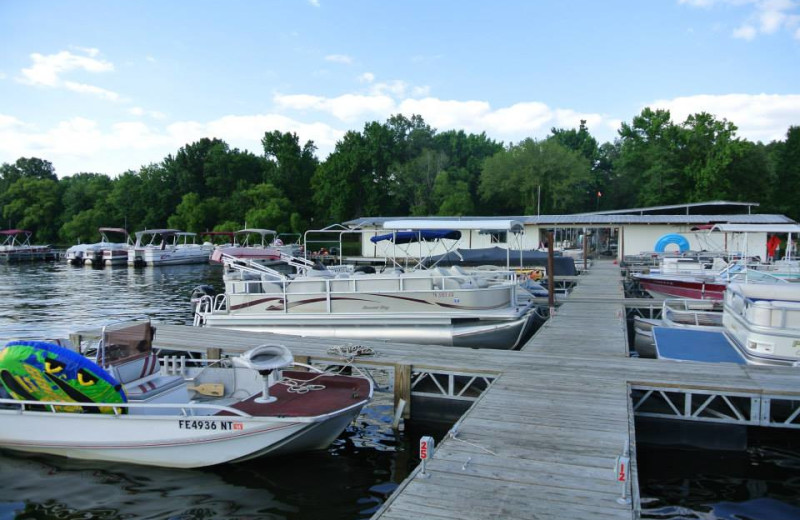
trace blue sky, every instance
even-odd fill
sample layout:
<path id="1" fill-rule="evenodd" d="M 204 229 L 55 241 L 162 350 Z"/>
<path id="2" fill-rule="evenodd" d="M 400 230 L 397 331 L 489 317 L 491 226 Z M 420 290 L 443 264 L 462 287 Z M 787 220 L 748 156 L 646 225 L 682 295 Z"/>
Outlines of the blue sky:
<path id="1" fill-rule="evenodd" d="M 233 146 L 261 154 L 260 139 L 267 130 L 290 131 L 315 142 L 323 160 L 347 130 L 361 130 L 366 121 L 383 121 L 394 113 L 421 114 L 433 128 L 480 132 L 505 143 L 546 136 L 552 127 L 572 128 L 585 118 L 592 133 L 602 141 L 613 139 L 621 121 L 629 121 L 646 106 L 668 108 L 679 123 L 690 113 L 706 111 L 736 123 L 741 137 L 764 141 L 783 138 L 789 125 L 800 125 L 800 0 L 733 0 L 431 1 L 328 0 L 220 1 L 190 0 L 88 1 L 0 0 L 0 163 L 33 156 L 52 161 L 60 177 L 83 171 L 116 174 L 158 161 L 200 137 L 219 137 Z"/>

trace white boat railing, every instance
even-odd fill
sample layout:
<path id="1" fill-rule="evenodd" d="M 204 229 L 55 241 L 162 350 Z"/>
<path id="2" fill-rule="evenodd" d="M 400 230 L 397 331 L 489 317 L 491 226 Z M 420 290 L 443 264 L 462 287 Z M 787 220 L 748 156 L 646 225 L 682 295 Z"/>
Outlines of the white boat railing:
<path id="1" fill-rule="evenodd" d="M 23 400 L 0 398 L 0 408 L 7 407 L 19 408 L 19 413 L 26 411 L 61 413 L 73 413 L 58 410 L 59 407 L 73 408 L 77 407 L 104 408 L 112 408 L 115 416 L 124 416 L 120 409 L 145 409 L 162 410 L 167 409 L 180 410 L 180 416 L 195 416 L 189 411 L 198 410 L 207 410 L 230 413 L 236 416 L 248 418 L 253 416 L 233 407 L 204 403 L 138 403 L 134 402 L 118 403 L 106 403 L 66 401 L 45 401 Z M 43 407 L 43 410 L 28 410 L 30 406 Z M 201 414 L 207 416 L 212 414 Z"/>
<path id="2" fill-rule="evenodd" d="M 708 326 L 722 326 L 722 308 L 717 302 L 710 300 L 668 299 L 664 301 L 662 308 L 662 318 L 665 322 L 683 325 Z"/>

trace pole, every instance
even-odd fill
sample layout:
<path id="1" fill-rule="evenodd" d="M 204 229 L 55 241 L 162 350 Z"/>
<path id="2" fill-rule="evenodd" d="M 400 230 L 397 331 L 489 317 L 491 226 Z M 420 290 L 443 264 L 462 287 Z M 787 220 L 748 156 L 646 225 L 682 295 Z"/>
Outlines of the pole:
<path id="1" fill-rule="evenodd" d="M 538 185 L 537 188 L 537 193 L 538 191 L 537 198 L 537 216 L 540 216 L 540 210 L 541 190 L 541 185 Z"/>
<path id="2" fill-rule="evenodd" d="M 547 264 L 548 286 L 548 303 L 550 316 L 554 315 L 555 302 L 554 293 L 555 286 L 554 273 L 554 260 L 553 237 L 553 233 L 548 231 L 548 257 Z"/>
<path id="3" fill-rule="evenodd" d="M 589 237 L 586 228 L 584 228 L 583 233 L 583 270 L 586 271 L 587 269 L 588 241 Z"/>

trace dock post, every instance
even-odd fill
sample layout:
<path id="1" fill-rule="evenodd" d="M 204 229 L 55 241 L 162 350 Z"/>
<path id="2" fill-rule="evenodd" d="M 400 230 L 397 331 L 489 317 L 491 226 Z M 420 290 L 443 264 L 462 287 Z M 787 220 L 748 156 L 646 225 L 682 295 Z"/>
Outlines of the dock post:
<path id="1" fill-rule="evenodd" d="M 219 360 L 221 357 L 221 349 L 219 348 L 214 347 L 210 347 L 207 349 L 207 353 L 206 355 L 207 359 L 212 360 Z"/>
<path id="2" fill-rule="evenodd" d="M 617 457 L 615 469 L 615 473 L 617 481 L 621 482 L 622 486 L 621 496 L 616 499 L 617 503 L 625 505 L 627 504 L 631 504 L 631 499 L 627 494 L 627 490 L 629 478 L 630 450 L 630 441 L 626 441 L 623 453 L 620 457 Z"/>
<path id="3" fill-rule="evenodd" d="M 411 380 L 411 369 L 410 365 L 404 364 L 397 364 L 394 368 L 394 405 L 397 410 L 401 400 L 406 401 L 402 416 L 405 419 L 409 419 L 411 415 L 411 398 L 410 394 Z"/>
<path id="4" fill-rule="evenodd" d="M 548 251 L 547 264 L 548 286 L 548 297 L 549 315 L 552 317 L 555 313 L 555 290 L 554 267 L 554 257 L 553 234 L 552 232 L 548 232 Z"/>

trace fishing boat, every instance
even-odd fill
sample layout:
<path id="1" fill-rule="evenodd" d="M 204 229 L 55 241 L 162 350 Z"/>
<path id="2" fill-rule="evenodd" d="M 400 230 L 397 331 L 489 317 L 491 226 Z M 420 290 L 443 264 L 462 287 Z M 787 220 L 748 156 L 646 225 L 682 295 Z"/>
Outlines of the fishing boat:
<path id="1" fill-rule="evenodd" d="M 195 361 L 184 358 L 158 358 L 152 349 L 153 330 L 146 321 L 104 332 L 102 342 L 91 357 L 50 343 L 31 341 L 10 342 L 0 352 L 0 382 L 10 397 L 0 399 L 0 447 L 20 451 L 50 454 L 75 458 L 179 468 L 192 468 L 246 460 L 266 455 L 275 455 L 327 448 L 372 398 L 373 386 L 368 378 L 319 372 L 305 365 L 292 371 L 293 356 L 285 346 L 272 344 L 258 346 L 239 356 L 220 360 Z"/>
<path id="2" fill-rule="evenodd" d="M 6 230 L 0 230 L 0 263 L 9 263 L 40 260 L 53 260 L 58 258 L 59 254 L 48 245 L 32 245 L 30 241 L 33 233 L 31 231 L 19 229 L 10 229 Z"/>
<path id="3" fill-rule="evenodd" d="M 128 251 L 127 264 L 135 266 L 177 265 L 187 264 L 204 263 L 208 262 L 211 252 L 215 249 L 212 243 L 196 244 L 196 233 L 182 231 L 175 229 L 155 229 L 136 232 L 136 242 Z"/>
<path id="4" fill-rule="evenodd" d="M 127 251 L 132 244 L 126 230 L 121 228 L 100 227 L 98 230 L 101 236 L 100 242 L 88 244 L 79 244 L 72 246 L 65 251 L 65 260 L 72 265 L 93 265 L 100 266 L 105 265 L 104 258 L 105 251 L 118 252 L 116 256 L 127 258 Z M 123 241 L 117 242 L 110 240 L 108 235 L 119 234 L 123 236 Z M 109 256 L 114 256 L 113 253 Z"/>

